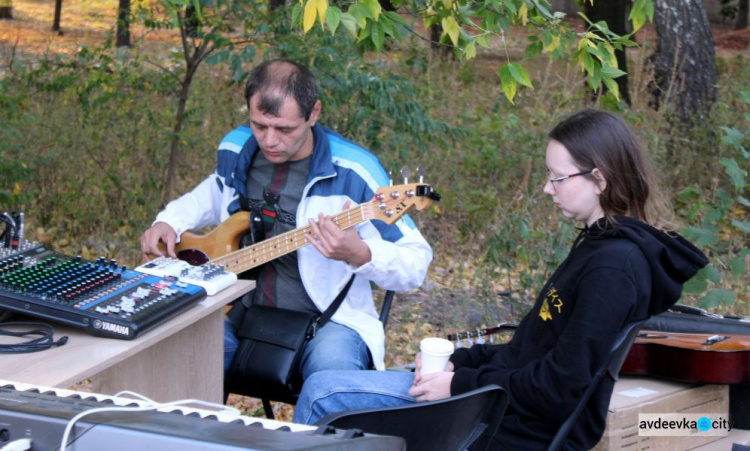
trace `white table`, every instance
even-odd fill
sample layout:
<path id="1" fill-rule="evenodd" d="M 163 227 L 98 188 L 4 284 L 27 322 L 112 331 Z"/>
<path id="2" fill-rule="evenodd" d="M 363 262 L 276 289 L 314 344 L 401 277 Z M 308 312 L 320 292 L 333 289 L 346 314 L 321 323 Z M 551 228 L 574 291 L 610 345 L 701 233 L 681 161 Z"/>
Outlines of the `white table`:
<path id="1" fill-rule="evenodd" d="M 123 340 L 95 337 L 81 330 L 51 322 L 55 329 L 55 340 L 66 334 L 69 338 L 66 345 L 29 354 L 0 354 L 0 379 L 53 387 L 67 388 L 91 377 L 93 392 L 111 395 L 123 390 L 130 390 L 160 402 L 191 398 L 221 403 L 223 399 L 223 328 L 224 306 L 254 288 L 254 281 L 241 280 L 232 286 L 210 297 L 133 340 Z"/>

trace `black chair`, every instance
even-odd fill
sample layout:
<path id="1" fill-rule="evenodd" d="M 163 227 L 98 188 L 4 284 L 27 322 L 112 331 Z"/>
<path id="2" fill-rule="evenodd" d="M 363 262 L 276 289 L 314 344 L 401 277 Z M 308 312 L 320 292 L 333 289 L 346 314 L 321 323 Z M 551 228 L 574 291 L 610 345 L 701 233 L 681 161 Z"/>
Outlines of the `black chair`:
<path id="1" fill-rule="evenodd" d="M 295 405 L 299 396 L 299 392 L 289 390 L 287 391 L 277 391 L 272 393 L 255 391 L 251 380 L 244 380 L 240 381 L 224 381 L 224 399 L 226 400 L 230 393 L 261 399 L 266 417 L 270 419 L 274 419 L 274 415 L 271 401 L 275 401 Z M 385 328 L 392 303 L 394 295 L 394 291 L 386 291 L 380 311 L 379 319 Z"/>
<path id="2" fill-rule="evenodd" d="M 316 424 L 320 426 L 331 426 L 338 429 L 356 429 L 368 433 L 401 437 L 405 439 L 409 451 L 419 450 L 464 451 L 470 446 L 472 450 L 482 451 L 487 449 L 493 436 L 497 431 L 508 404 L 507 393 L 498 385 L 490 385 L 459 395 L 435 401 L 415 403 L 402 406 L 353 410 L 331 414 L 319 420 Z"/>
<path id="3" fill-rule="evenodd" d="M 593 380 L 579 400 L 574 410 L 563 423 L 550 444 L 548 451 L 556 451 L 562 448 L 566 443 L 570 431 L 588 402 L 592 395 L 598 387 L 601 380 L 607 376 L 612 378 L 616 381 L 619 377 L 619 372 L 628 354 L 630 349 L 645 321 L 645 320 L 630 323 L 623 329 L 614 344 L 612 351 L 608 360 L 595 374 Z"/>

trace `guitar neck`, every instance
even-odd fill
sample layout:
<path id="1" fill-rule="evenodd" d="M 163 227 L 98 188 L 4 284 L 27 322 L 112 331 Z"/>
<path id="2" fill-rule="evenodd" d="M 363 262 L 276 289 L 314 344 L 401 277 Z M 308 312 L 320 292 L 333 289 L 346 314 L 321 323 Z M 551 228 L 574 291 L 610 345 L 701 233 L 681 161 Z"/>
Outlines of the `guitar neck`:
<path id="1" fill-rule="evenodd" d="M 455 341 L 464 339 L 477 338 L 481 337 L 509 331 L 515 331 L 518 325 L 501 323 L 494 327 L 485 328 L 453 334 L 448 334 L 447 339 L 451 341 Z"/>
<path id="2" fill-rule="evenodd" d="M 238 274 L 256 267 L 297 250 L 309 244 L 304 235 L 313 233 L 312 228 L 308 225 L 265 240 L 253 245 L 233 252 L 213 260 L 209 263 L 222 266 L 228 271 Z M 342 212 L 331 218 L 342 231 L 373 218 L 373 211 L 371 203 L 366 203 Z"/>

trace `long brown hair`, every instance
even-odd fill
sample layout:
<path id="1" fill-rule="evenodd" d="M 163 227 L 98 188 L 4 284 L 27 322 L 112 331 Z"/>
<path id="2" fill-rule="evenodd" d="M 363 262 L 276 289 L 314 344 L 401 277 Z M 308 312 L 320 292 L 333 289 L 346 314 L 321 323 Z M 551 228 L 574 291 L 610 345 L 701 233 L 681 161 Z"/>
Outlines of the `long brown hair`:
<path id="1" fill-rule="evenodd" d="M 571 115 L 556 125 L 549 134 L 549 138 L 560 142 L 569 152 L 575 163 L 582 172 L 598 169 L 606 181 L 606 186 L 600 197 L 600 204 L 608 220 L 614 222 L 614 215 L 627 215 L 661 228 L 665 226 L 669 209 L 666 200 L 659 187 L 652 167 L 638 139 L 623 119 L 611 113 L 593 109 L 585 109 Z M 586 175 L 596 181 L 594 175 Z"/>

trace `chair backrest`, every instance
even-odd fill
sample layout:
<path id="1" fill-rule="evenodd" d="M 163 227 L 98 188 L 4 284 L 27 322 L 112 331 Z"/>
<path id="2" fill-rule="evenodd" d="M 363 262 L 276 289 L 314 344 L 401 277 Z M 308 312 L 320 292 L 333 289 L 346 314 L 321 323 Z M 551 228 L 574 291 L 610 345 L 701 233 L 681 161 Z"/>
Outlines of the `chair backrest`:
<path id="1" fill-rule="evenodd" d="M 415 403 L 401 406 L 344 411 L 329 415 L 319 420 L 316 425 L 328 425 L 340 429 L 358 429 L 368 433 L 404 437 L 409 451 L 420 450 L 434 450 L 457 451 L 464 450 L 473 443 L 472 450 L 487 450 L 492 437 L 496 433 L 508 403 L 507 393 L 498 385 L 489 385 L 463 394 L 435 401 Z"/>
<path id="2" fill-rule="evenodd" d="M 618 380 L 618 375 L 631 347 L 637 336 L 645 320 L 628 323 L 617 337 L 609 357 L 605 363 L 595 374 L 590 385 L 589 385 L 573 411 L 558 430 L 547 451 L 556 451 L 562 448 L 566 442 L 569 433 L 575 423 L 591 397 L 598 387 L 601 380 L 608 373 L 614 380 Z"/>

